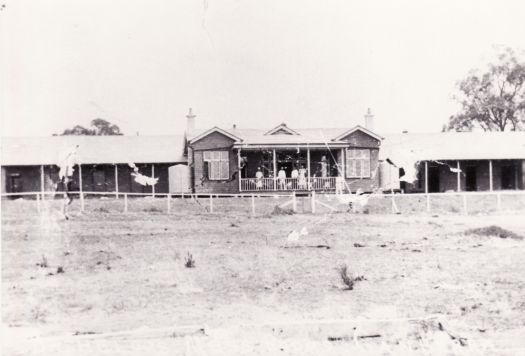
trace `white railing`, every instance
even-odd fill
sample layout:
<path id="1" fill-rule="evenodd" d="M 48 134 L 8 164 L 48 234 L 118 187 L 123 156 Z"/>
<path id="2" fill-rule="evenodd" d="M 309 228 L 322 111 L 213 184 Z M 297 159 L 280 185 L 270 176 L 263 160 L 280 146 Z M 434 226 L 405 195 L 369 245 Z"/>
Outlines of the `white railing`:
<path id="1" fill-rule="evenodd" d="M 255 179 L 257 178 L 241 178 L 241 192 L 246 191 L 298 191 L 317 190 L 319 191 L 336 190 L 336 177 L 310 177 L 310 184 L 308 184 L 308 179 L 290 178 L 279 179 L 269 178 Z"/>
<path id="2" fill-rule="evenodd" d="M 313 177 L 309 179 L 311 180 L 312 191 L 313 190 L 335 190 L 336 188 L 336 177 Z"/>

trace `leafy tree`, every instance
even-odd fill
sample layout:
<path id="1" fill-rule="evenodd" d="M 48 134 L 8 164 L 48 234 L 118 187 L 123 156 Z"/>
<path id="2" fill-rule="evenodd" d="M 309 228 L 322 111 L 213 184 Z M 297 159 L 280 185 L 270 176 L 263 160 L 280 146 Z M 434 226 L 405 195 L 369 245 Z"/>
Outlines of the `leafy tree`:
<path id="1" fill-rule="evenodd" d="M 88 135 L 92 136 L 97 135 L 122 135 L 118 126 L 111 123 L 102 119 L 98 118 L 91 121 L 91 128 L 86 128 L 82 126 L 77 125 L 70 129 L 66 129 L 61 135 Z"/>
<path id="2" fill-rule="evenodd" d="M 461 104 L 461 111 L 450 118 L 446 129 L 450 131 L 470 131 L 475 128 L 480 128 L 486 131 L 501 131 L 510 130 L 515 131 L 525 129 L 525 61 L 518 58 L 512 49 L 507 48 L 499 53 L 497 62 L 489 64 L 488 69 L 485 73 L 471 72 L 468 77 L 458 83 L 460 95 L 456 98 Z"/>

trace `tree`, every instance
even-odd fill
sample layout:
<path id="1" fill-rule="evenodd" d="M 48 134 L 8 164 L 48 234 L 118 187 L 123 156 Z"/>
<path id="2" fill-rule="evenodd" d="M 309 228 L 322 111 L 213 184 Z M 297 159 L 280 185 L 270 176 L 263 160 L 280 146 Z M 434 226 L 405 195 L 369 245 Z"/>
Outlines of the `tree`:
<path id="1" fill-rule="evenodd" d="M 122 135 L 118 126 L 111 123 L 102 119 L 98 118 L 91 121 L 91 128 L 86 128 L 82 126 L 77 125 L 70 129 L 66 129 L 61 135 L 88 135 L 92 136 L 97 135 Z"/>
<path id="2" fill-rule="evenodd" d="M 471 72 L 468 77 L 458 83 L 460 95 L 456 98 L 461 104 L 461 111 L 456 115 L 450 117 L 447 127 L 448 131 L 470 131 L 475 128 L 480 128 L 486 131 L 501 131 L 510 130 L 515 131 L 525 129 L 525 61 L 519 59 L 511 48 L 507 48 L 499 53 L 497 62 L 489 64 L 488 69 L 485 73 Z"/>

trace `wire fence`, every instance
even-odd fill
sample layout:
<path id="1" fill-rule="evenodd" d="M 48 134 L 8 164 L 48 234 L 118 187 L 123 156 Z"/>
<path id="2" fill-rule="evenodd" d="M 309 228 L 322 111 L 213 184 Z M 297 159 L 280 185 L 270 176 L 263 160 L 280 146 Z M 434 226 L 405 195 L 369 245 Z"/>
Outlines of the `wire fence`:
<path id="1" fill-rule="evenodd" d="M 525 191 L 499 191 L 495 192 L 431 193 L 399 194 L 390 193 L 386 194 L 342 195 L 312 192 L 300 196 L 293 193 L 271 194 L 156 194 L 153 198 L 152 194 L 136 193 L 96 192 L 69 192 L 72 199 L 70 203 L 65 199 L 62 192 L 46 192 L 6 193 L 2 194 L 2 214 L 38 213 L 47 209 L 55 209 L 73 213 L 77 212 L 110 213 L 211 214 L 247 214 L 252 216 L 270 214 L 309 213 L 346 212 L 373 214 L 398 213 L 440 213 L 463 214 L 489 213 L 505 210 L 525 210 Z"/>

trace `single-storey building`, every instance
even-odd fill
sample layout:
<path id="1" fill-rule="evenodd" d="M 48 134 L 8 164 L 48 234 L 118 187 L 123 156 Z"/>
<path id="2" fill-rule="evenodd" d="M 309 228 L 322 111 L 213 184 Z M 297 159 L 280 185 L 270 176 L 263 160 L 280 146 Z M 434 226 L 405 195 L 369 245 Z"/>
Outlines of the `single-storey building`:
<path id="1" fill-rule="evenodd" d="M 365 127 L 361 126 L 334 129 L 322 128 L 299 129 L 290 127 L 284 123 L 265 129 L 245 129 L 234 126 L 230 128 L 213 127 L 207 130 L 193 130 L 195 115 L 188 114 L 187 149 L 187 157 L 195 193 L 223 193 L 300 191 L 344 191 L 361 189 L 365 191 L 371 191 L 379 186 L 378 159 L 382 137 Z M 369 114 L 368 123 L 372 122 Z"/>
<path id="2" fill-rule="evenodd" d="M 2 137 L 0 144 L 0 153 L 2 193 L 41 192 L 55 191 L 57 187 L 60 160 L 64 157 L 64 153 L 75 151 L 77 164 L 74 169 L 71 190 L 89 192 L 156 193 L 168 193 L 170 188 L 169 170 L 171 166 L 182 165 L 186 168 L 186 159 L 183 154 L 183 136 L 53 136 L 51 137 Z M 153 186 L 145 186 L 136 182 L 131 174 L 133 170 L 128 163 L 134 163 L 142 175 L 158 177 L 158 183 Z"/>
<path id="3" fill-rule="evenodd" d="M 0 153 L 2 193 L 41 192 L 57 190 L 60 157 L 75 146 L 78 164 L 73 175 L 72 189 L 85 192 L 158 193 L 185 193 L 190 192 L 206 194 L 257 192 L 305 192 L 312 191 L 335 192 L 389 190 L 413 192 L 481 191 L 525 189 L 525 132 L 487 132 L 378 135 L 373 129 L 373 116 L 368 112 L 365 116 L 365 124 L 344 128 L 293 128 L 284 123 L 263 129 L 213 127 L 208 129 L 195 129 L 195 116 L 189 109 L 185 136 L 66 136 L 1 138 Z M 158 178 L 158 183 L 152 187 L 136 183 L 129 163 L 135 163 L 141 174 Z"/>
<path id="4" fill-rule="evenodd" d="M 400 189 L 407 193 L 414 192 L 478 191 L 511 190 L 525 189 L 525 132 L 446 132 L 446 133 L 386 135 L 380 152 L 382 185 L 383 189 Z M 400 182 L 398 169 L 412 177 Z M 396 166 L 389 164 L 387 160 Z"/>

